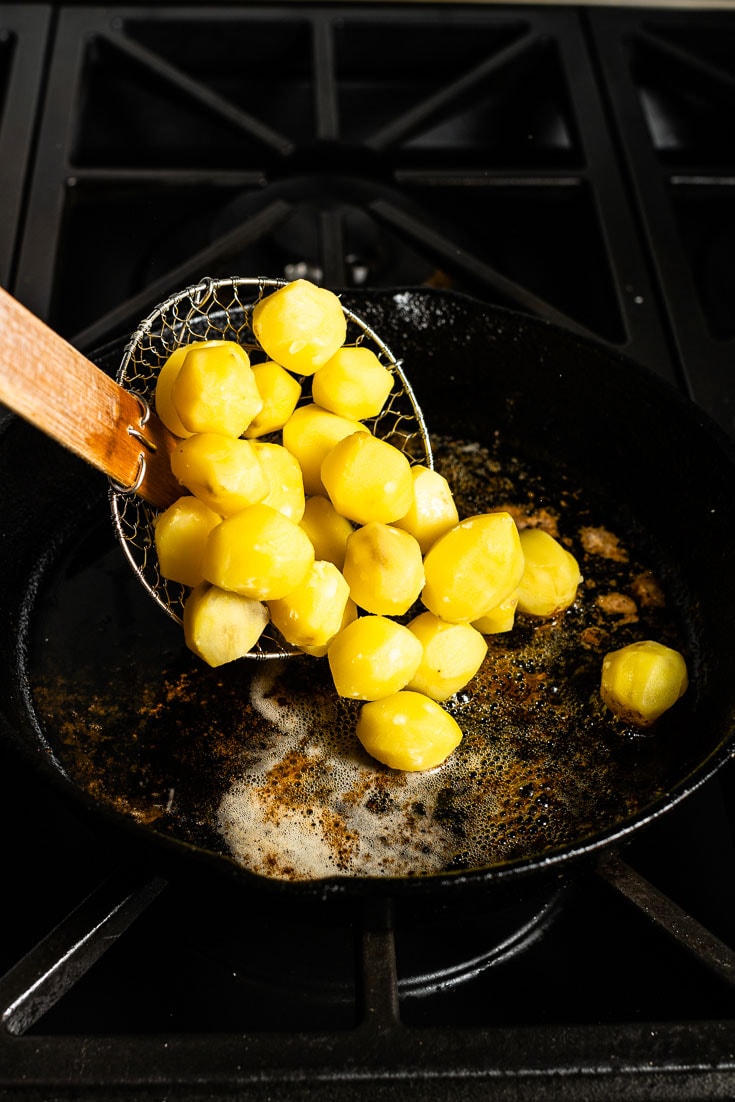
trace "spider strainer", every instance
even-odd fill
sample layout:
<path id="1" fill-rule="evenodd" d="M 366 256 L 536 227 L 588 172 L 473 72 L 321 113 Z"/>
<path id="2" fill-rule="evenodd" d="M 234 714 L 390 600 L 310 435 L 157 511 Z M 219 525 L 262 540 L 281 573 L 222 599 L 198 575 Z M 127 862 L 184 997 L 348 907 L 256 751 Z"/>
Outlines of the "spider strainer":
<path id="1" fill-rule="evenodd" d="M 240 343 L 254 364 L 267 358 L 255 339 L 251 326 L 252 309 L 262 297 L 289 282 L 282 279 L 232 277 L 217 279 L 208 278 L 169 297 L 143 320 L 128 342 L 117 375 L 118 384 L 139 395 L 153 409 L 158 373 L 170 354 L 181 345 L 197 340 L 227 339 Z M 394 386 L 379 416 L 364 422 L 373 433 L 401 448 L 411 462 L 433 466 L 430 442 L 423 416 L 399 362 L 370 326 L 343 306 L 347 322 L 346 344 L 369 346 L 394 376 Z M 123 549 L 137 577 L 153 599 L 172 618 L 181 624 L 188 587 L 165 579 L 160 572 L 154 544 L 154 525 L 158 510 L 138 496 L 133 489 L 124 489 L 111 481 L 110 496 L 114 528 Z M 296 651 L 269 625 L 248 657 L 260 658 L 287 657 Z M 310 379 L 302 377 L 302 403 L 310 401 Z"/>

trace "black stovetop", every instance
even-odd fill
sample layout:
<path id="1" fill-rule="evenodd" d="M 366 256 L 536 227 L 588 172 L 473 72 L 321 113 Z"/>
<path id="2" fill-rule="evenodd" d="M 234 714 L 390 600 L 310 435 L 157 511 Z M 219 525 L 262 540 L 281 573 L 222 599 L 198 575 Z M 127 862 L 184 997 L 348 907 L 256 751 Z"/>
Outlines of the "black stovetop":
<path id="1" fill-rule="evenodd" d="M 735 12 L 430 4 L 290 5 L 0 5 L 0 282 L 86 352 L 118 337 L 171 290 L 212 274 L 304 275 L 336 288 L 447 287 L 549 319 L 622 351 L 689 393 L 729 433 L 734 428 L 733 335 L 735 204 Z M 416 1090 L 424 1099 L 717 1099 L 735 1095 L 734 776 L 729 766 L 646 831 L 562 888 L 509 913 L 430 914 L 408 926 L 386 906 L 329 926 L 259 913 L 215 888 L 195 890 L 64 802 L 0 744 L 0 814 L 6 842 L 2 869 L 0 1095 L 2 1099 L 399 1099 Z"/>

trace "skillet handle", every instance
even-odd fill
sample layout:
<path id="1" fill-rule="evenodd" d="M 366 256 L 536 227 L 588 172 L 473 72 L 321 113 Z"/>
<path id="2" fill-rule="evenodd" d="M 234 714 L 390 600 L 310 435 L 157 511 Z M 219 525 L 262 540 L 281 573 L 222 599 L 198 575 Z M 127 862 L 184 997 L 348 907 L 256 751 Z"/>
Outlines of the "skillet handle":
<path id="1" fill-rule="evenodd" d="M 0 287 L 0 401 L 66 448 L 106 474 L 122 487 L 131 488 L 154 506 L 165 508 L 184 492 L 171 472 L 169 457 L 177 441 L 141 399 L 123 388 Z"/>

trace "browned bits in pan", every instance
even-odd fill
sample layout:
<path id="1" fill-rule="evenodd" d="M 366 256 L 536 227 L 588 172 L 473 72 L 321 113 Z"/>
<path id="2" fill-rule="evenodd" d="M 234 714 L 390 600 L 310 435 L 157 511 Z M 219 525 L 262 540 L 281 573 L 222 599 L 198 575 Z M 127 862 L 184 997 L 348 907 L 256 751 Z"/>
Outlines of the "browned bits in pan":
<path id="1" fill-rule="evenodd" d="M 87 533 L 81 579 L 59 570 L 52 597 L 37 610 L 37 639 L 33 665 L 37 709 L 52 745 L 74 780 L 100 800 L 164 833 L 227 855 L 245 867 L 266 876 L 306 879 L 335 875 L 406 876 L 492 866 L 558 851 L 626 820 L 667 788 L 686 732 L 677 711 L 650 735 L 640 736 L 612 716 L 598 701 L 602 654 L 646 634 L 680 646 L 674 612 L 663 599 L 664 583 L 640 547 L 636 531 L 612 527 L 603 505 L 589 497 L 563 470 L 548 471 L 467 441 L 434 438 L 435 463 L 455 488 L 463 513 L 499 508 L 556 531 L 578 558 L 585 579 L 574 605 L 562 616 L 543 621 L 518 615 L 513 632 L 488 638 L 488 656 L 471 686 L 446 703 L 466 736 L 443 768 L 414 776 L 384 769 L 362 751 L 355 739 L 356 702 L 336 698 L 323 663 L 304 656 L 283 664 L 236 663 L 220 670 L 207 669 L 183 650 L 177 626 L 162 637 L 159 615 L 152 633 L 146 619 L 157 610 L 131 581 L 123 612 L 110 577 L 126 570 L 114 548 L 92 557 Z M 609 531 L 605 546 L 625 548 L 626 555 L 602 555 L 584 545 L 590 531 Z M 71 634 L 80 642 L 73 657 L 53 642 Z M 95 598 L 81 609 L 74 599 L 80 580 Z M 639 610 L 637 622 L 622 614 L 631 602 Z M 608 594 L 619 594 L 623 604 L 605 607 Z"/>

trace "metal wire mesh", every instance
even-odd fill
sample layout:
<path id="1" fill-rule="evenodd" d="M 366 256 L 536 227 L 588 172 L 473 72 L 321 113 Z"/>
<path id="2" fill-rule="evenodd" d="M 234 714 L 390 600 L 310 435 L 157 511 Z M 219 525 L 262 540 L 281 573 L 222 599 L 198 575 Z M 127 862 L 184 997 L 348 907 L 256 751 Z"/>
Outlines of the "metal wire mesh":
<path id="1" fill-rule="evenodd" d="M 275 279 L 236 277 L 204 280 L 166 299 L 141 323 L 128 342 L 116 379 L 122 386 L 141 395 L 153 409 L 158 372 L 175 349 L 194 340 L 234 340 L 246 350 L 254 364 L 267 358 L 255 338 L 251 326 L 252 309 L 262 297 L 288 282 Z M 394 376 L 393 388 L 380 415 L 364 422 L 373 433 L 400 448 L 412 462 L 433 466 L 430 442 L 423 416 L 399 362 L 371 327 L 343 306 L 347 322 L 346 344 L 369 346 Z M 137 577 L 153 599 L 171 617 L 181 624 L 188 588 L 161 576 L 154 541 L 154 524 L 158 511 L 138 496 L 111 484 L 110 497 L 114 530 Z M 249 656 L 256 658 L 284 657 L 295 652 L 270 625 Z M 301 377 L 302 393 L 301 404 L 311 401 L 310 379 Z"/>

